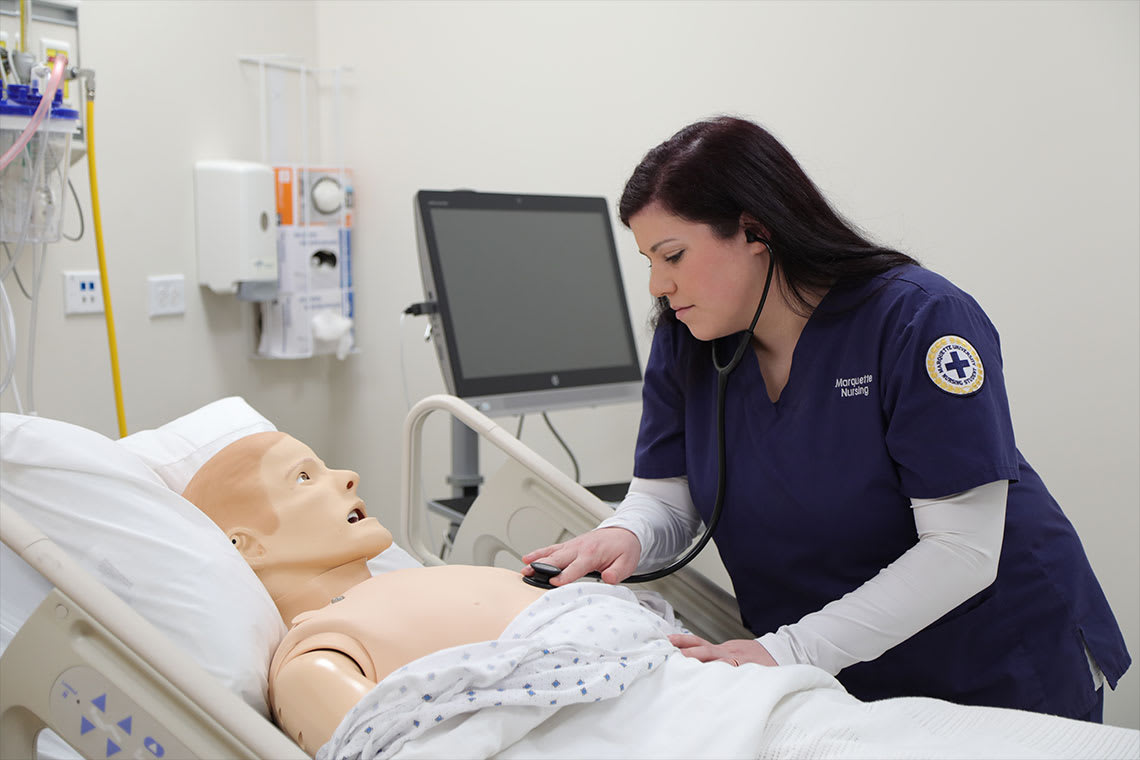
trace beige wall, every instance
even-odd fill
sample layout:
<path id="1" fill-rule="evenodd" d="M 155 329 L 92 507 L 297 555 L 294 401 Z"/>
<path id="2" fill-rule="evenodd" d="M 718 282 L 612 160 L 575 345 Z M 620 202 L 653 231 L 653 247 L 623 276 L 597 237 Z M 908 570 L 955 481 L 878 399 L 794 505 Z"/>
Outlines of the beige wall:
<path id="1" fill-rule="evenodd" d="M 232 299 L 200 292 L 196 284 L 192 165 L 202 158 L 258 160 L 260 148 L 256 69 L 239 65 L 238 55 L 284 51 L 313 61 L 316 56 L 314 4 L 290 2 L 150 2 L 95 0 L 80 4 L 80 64 L 97 70 L 95 129 L 99 192 L 128 428 L 132 431 L 151 426 L 226 394 L 247 395 L 277 420 L 294 427 L 313 420 L 306 432 L 318 446 L 328 440 L 320 412 L 308 413 L 312 388 L 322 385 L 329 368 L 320 362 L 280 364 L 250 360 L 252 311 Z M 36 412 L 117 435 L 106 328 L 102 316 L 63 316 L 61 271 L 97 269 L 86 159 L 71 168 L 71 178 L 81 200 L 88 230 L 81 242 L 50 245 L 38 313 L 34 393 Z M 180 273 L 186 276 L 188 305 L 185 316 L 147 318 L 146 276 Z M 18 314 L 27 312 L 27 303 L 11 280 L 5 283 Z M 71 236 L 79 229 L 75 209 L 68 198 L 64 230 Z M 3 410 L 14 410 L 11 394 L 3 395 Z M 21 363 L 17 377 L 23 386 L 25 369 Z M 26 348 L 26 333 L 21 332 L 21 351 Z M 5 29 L 17 26 L 5 17 Z"/>
<path id="2" fill-rule="evenodd" d="M 405 381 L 413 399 L 444 388 L 420 320 L 399 323 L 402 308 L 421 297 L 411 198 L 421 188 L 618 195 L 627 174 L 645 150 L 691 120 L 717 113 L 737 113 L 763 122 L 784 141 L 841 211 L 881 241 L 907 250 L 975 295 L 1000 329 L 1018 443 L 1076 524 L 1135 654 L 1139 653 L 1140 358 L 1137 354 L 1140 292 L 1140 58 L 1137 39 L 1140 5 L 1122 2 L 900 3 L 652 2 L 415 3 L 389 2 L 126 2 L 91 0 L 82 4 L 82 62 L 98 69 L 100 182 L 130 429 L 152 426 L 219 396 L 238 393 L 333 461 L 362 471 L 364 496 L 386 521 L 395 522 Z M 345 361 L 268 362 L 249 359 L 251 318 L 241 304 L 191 288 L 185 317 L 146 319 L 144 276 L 181 272 L 194 279 L 191 166 L 199 158 L 258 158 L 256 81 L 235 62 L 239 53 L 293 54 L 320 66 L 351 65 L 344 128 L 346 155 L 357 173 L 359 225 L 355 242 L 360 354 Z M 115 434 L 103 323 L 61 316 L 58 269 L 92 268 L 95 256 L 89 239 L 53 247 L 41 305 L 36 390 L 39 412 Z M 628 478 L 639 409 L 630 406 L 552 414 L 591 483 Z M 618 245 L 636 325 L 649 308 L 644 269 L 628 231 L 618 229 Z M 1140 679 L 1133 669 L 1107 701 L 1108 722 L 1140 728 Z M 429 492 L 445 494 L 446 424 L 428 425 L 437 450 L 424 475 Z M 562 467 L 569 463 L 541 424 L 531 419 L 522 438 Z M 326 116 L 319 140 L 329 150 L 331 130 Z M 84 162 L 74 174 L 84 199 Z M 639 348 L 644 362 L 649 334 L 641 331 Z"/>

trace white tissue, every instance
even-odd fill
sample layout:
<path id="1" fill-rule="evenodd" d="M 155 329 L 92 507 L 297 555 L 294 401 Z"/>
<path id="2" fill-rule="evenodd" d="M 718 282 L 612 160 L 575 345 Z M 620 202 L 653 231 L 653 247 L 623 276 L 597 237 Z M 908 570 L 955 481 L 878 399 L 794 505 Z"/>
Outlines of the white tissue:
<path id="1" fill-rule="evenodd" d="M 315 313 L 311 320 L 312 333 L 315 339 L 327 342 L 337 341 L 336 356 L 341 361 L 347 356 L 352 346 L 352 338 L 351 331 L 353 320 L 328 310 Z"/>

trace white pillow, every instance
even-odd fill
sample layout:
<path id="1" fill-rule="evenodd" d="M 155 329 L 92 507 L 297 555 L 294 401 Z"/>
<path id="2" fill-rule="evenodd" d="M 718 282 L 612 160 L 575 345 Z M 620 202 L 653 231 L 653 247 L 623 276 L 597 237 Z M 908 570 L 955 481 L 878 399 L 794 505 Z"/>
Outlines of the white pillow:
<path id="1" fill-rule="evenodd" d="M 424 565 L 394 542 L 390 547 L 366 563 L 372 575 L 378 575 L 395 570 L 411 568 L 420 568 Z"/>
<path id="2" fill-rule="evenodd" d="M 240 397 L 233 396 L 215 401 L 152 430 L 143 430 L 118 440 L 119 444 L 138 456 L 174 491 L 181 494 L 199 468 L 228 444 L 250 434 L 276 430 L 275 426 Z M 367 562 L 370 571 L 374 576 L 399 569 L 422 567 L 421 563 L 399 546 L 394 545 Z"/>
<path id="3" fill-rule="evenodd" d="M 181 494 L 199 468 L 229 443 L 251 434 L 276 430 L 275 426 L 241 398 L 236 396 L 224 398 L 201 407 L 156 429 L 139 431 L 116 442 L 138 456 L 176 493 Z"/>
<path id="4" fill-rule="evenodd" d="M 278 611 L 259 580 L 217 526 L 161 479 L 129 449 L 95 432 L 60 421 L 0 413 L 0 497 L 188 653 L 196 661 L 264 715 L 268 715 L 266 697 L 269 660 L 286 630 Z M 5 572 L 0 577 L 4 629 L 15 630 L 47 593 L 46 583 L 27 582 L 25 572 Z M 164 463 L 168 477 L 181 477 L 190 459 L 184 456 Z M 23 564 L 7 546 L 2 546 L 5 571 Z M 164 460 L 175 451 L 163 448 Z"/>
<path id="5" fill-rule="evenodd" d="M 180 495 L 199 468 L 223 447 L 244 436 L 277 428 L 238 396 L 217 400 L 153 430 L 144 430 L 115 441 L 81 427 L 46 419 L 0 413 L 0 496 L 109 587 L 265 716 L 268 664 L 286 629 L 266 590 L 219 528 Z M 0 652 L 50 589 L 50 584 L 5 545 L 0 550 L 0 578 L 3 602 L 0 606 Z M 367 562 L 372 574 L 423 565 L 396 544 Z"/>

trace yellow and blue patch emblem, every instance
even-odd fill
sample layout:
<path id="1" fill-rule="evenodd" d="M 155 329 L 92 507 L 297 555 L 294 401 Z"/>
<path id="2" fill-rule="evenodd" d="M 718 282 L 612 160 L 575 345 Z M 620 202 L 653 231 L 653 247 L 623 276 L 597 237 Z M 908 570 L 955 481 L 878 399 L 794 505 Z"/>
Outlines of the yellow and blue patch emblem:
<path id="1" fill-rule="evenodd" d="M 959 336 L 948 335 L 934 340 L 926 355 L 926 369 L 931 380 L 942 390 L 954 395 L 970 395 L 981 389 L 984 381 L 984 368 L 978 352 L 967 340 Z"/>

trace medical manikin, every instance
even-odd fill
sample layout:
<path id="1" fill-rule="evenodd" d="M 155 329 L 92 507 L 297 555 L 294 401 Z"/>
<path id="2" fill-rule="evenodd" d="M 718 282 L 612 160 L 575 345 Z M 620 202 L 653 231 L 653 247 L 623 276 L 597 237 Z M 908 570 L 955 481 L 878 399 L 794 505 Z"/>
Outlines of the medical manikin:
<path id="1" fill-rule="evenodd" d="M 523 583 L 516 571 L 490 567 L 445 566 L 399 570 L 373 577 L 365 562 L 391 545 L 391 533 L 374 518 L 368 516 L 356 490 L 360 478 L 355 472 L 329 469 L 306 445 L 281 432 L 251 434 L 227 446 L 200 469 L 182 494 L 222 528 L 268 590 L 290 630 L 274 655 L 269 675 L 270 706 L 279 725 L 311 756 L 328 740 L 349 710 L 385 676 L 415 659 L 449 647 L 496 639 L 517 615 L 545 592 Z"/>

